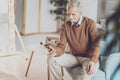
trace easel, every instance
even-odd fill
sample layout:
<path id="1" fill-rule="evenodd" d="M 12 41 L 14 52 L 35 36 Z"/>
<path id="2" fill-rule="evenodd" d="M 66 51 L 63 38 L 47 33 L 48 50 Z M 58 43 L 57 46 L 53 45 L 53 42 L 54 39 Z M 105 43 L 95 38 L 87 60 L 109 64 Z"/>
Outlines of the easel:
<path id="1" fill-rule="evenodd" d="M 14 12 L 15 14 L 14 7 L 14 1 L 16 0 L 8 0 L 8 20 L 9 34 L 9 47 L 8 45 L 9 49 L 9 53 L 7 54 L 2 55 L 2 57 L 0 54 L 0 58 L 6 58 L 7 57 L 8 58 L 10 56 L 19 55 L 17 54 L 22 55 L 24 58 L 28 58 L 24 55 L 27 53 L 26 50 L 25 46 L 22 39 L 20 34 L 19 33 L 17 26 L 15 24 L 15 16 Z M 19 39 L 25 54 L 19 53 L 21 52 L 16 52 L 15 39 L 15 33 L 16 33 Z M 31 55 L 29 61 L 27 69 L 25 75 L 27 77 L 30 66 L 32 60 L 33 54 L 34 56 L 34 51 L 31 51 L 33 52 L 29 55 Z"/>
<path id="2" fill-rule="evenodd" d="M 14 41 L 15 42 L 15 31 L 19 39 L 22 46 L 25 54 L 26 53 L 26 49 L 20 34 L 19 33 L 17 26 L 13 24 L 15 24 L 15 15 L 14 14 L 15 14 L 15 11 L 14 11 L 15 7 L 14 7 L 15 5 L 14 5 L 14 0 L 8 0 L 9 1 L 9 6 L 8 7 L 9 7 L 9 26 L 10 28 L 9 29 L 10 29 L 10 37 L 13 37 L 13 39 L 10 39 L 10 42 Z M 30 64 L 33 56 L 34 52 L 33 50 L 31 54 L 30 60 L 28 64 L 28 66 L 25 75 L 27 77 L 28 71 L 29 71 Z M 9 44 L 13 46 L 10 46 L 11 48 L 10 49 L 11 49 L 11 52 L 12 50 L 15 50 L 15 43 L 14 44 Z M 10 10 L 11 10 L 11 11 Z M 14 47 L 13 47 L 14 46 Z"/>

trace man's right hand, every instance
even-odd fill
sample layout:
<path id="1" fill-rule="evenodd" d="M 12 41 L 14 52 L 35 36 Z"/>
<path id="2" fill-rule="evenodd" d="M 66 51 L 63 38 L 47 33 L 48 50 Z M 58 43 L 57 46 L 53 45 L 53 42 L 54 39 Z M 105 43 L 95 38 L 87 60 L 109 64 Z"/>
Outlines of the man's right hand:
<path id="1" fill-rule="evenodd" d="M 48 55 L 55 56 L 56 55 L 56 51 L 52 46 L 48 46 Z"/>

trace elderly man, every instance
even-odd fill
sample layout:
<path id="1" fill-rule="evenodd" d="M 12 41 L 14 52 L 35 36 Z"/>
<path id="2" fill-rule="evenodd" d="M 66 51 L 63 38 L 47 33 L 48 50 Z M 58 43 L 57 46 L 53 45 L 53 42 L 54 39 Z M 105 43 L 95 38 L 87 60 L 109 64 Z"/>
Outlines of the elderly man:
<path id="1" fill-rule="evenodd" d="M 67 5 L 67 12 L 69 19 L 67 22 L 62 25 L 61 29 L 60 40 L 56 47 L 56 48 L 49 46 L 50 49 L 48 51 L 49 56 L 48 57 L 48 65 L 50 72 L 50 80 L 63 80 L 63 78 L 60 67 L 62 66 L 63 67 L 67 70 L 69 74 L 71 74 L 70 71 L 72 69 L 79 65 L 81 68 L 76 76 L 77 77 L 72 77 L 72 75 L 70 76 L 74 79 L 72 80 L 91 80 L 91 78 L 95 73 L 98 70 L 99 66 L 99 59 L 100 49 L 99 42 L 96 42 L 96 39 L 98 35 L 95 22 L 89 18 L 82 16 L 82 11 L 80 2 L 79 1 L 81 0 L 71 0 Z M 67 43 L 69 44 L 71 51 L 71 53 L 69 54 L 64 53 L 65 48 Z"/>

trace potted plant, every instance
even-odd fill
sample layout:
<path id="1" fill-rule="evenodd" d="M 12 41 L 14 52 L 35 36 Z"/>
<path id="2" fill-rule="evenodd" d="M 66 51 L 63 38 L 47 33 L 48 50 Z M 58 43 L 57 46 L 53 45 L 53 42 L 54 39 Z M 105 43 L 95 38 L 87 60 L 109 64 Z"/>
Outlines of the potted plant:
<path id="1" fill-rule="evenodd" d="M 58 31 L 60 31 L 61 24 L 62 24 L 67 20 L 66 13 L 66 5 L 68 1 L 69 0 L 50 0 L 50 3 L 55 6 L 55 9 L 51 9 L 50 12 L 51 14 L 56 15 L 56 19 L 58 22 Z"/>

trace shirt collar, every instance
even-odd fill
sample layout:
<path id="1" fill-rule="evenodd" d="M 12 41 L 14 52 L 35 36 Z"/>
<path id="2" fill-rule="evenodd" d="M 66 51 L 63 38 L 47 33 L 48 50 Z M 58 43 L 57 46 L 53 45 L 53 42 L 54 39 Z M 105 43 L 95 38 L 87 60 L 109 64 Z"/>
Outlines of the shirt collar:
<path id="1" fill-rule="evenodd" d="M 77 23 L 73 23 L 72 21 L 71 26 L 73 27 L 75 25 L 79 25 L 77 26 L 81 25 L 83 18 L 81 15 L 80 18 Z"/>

